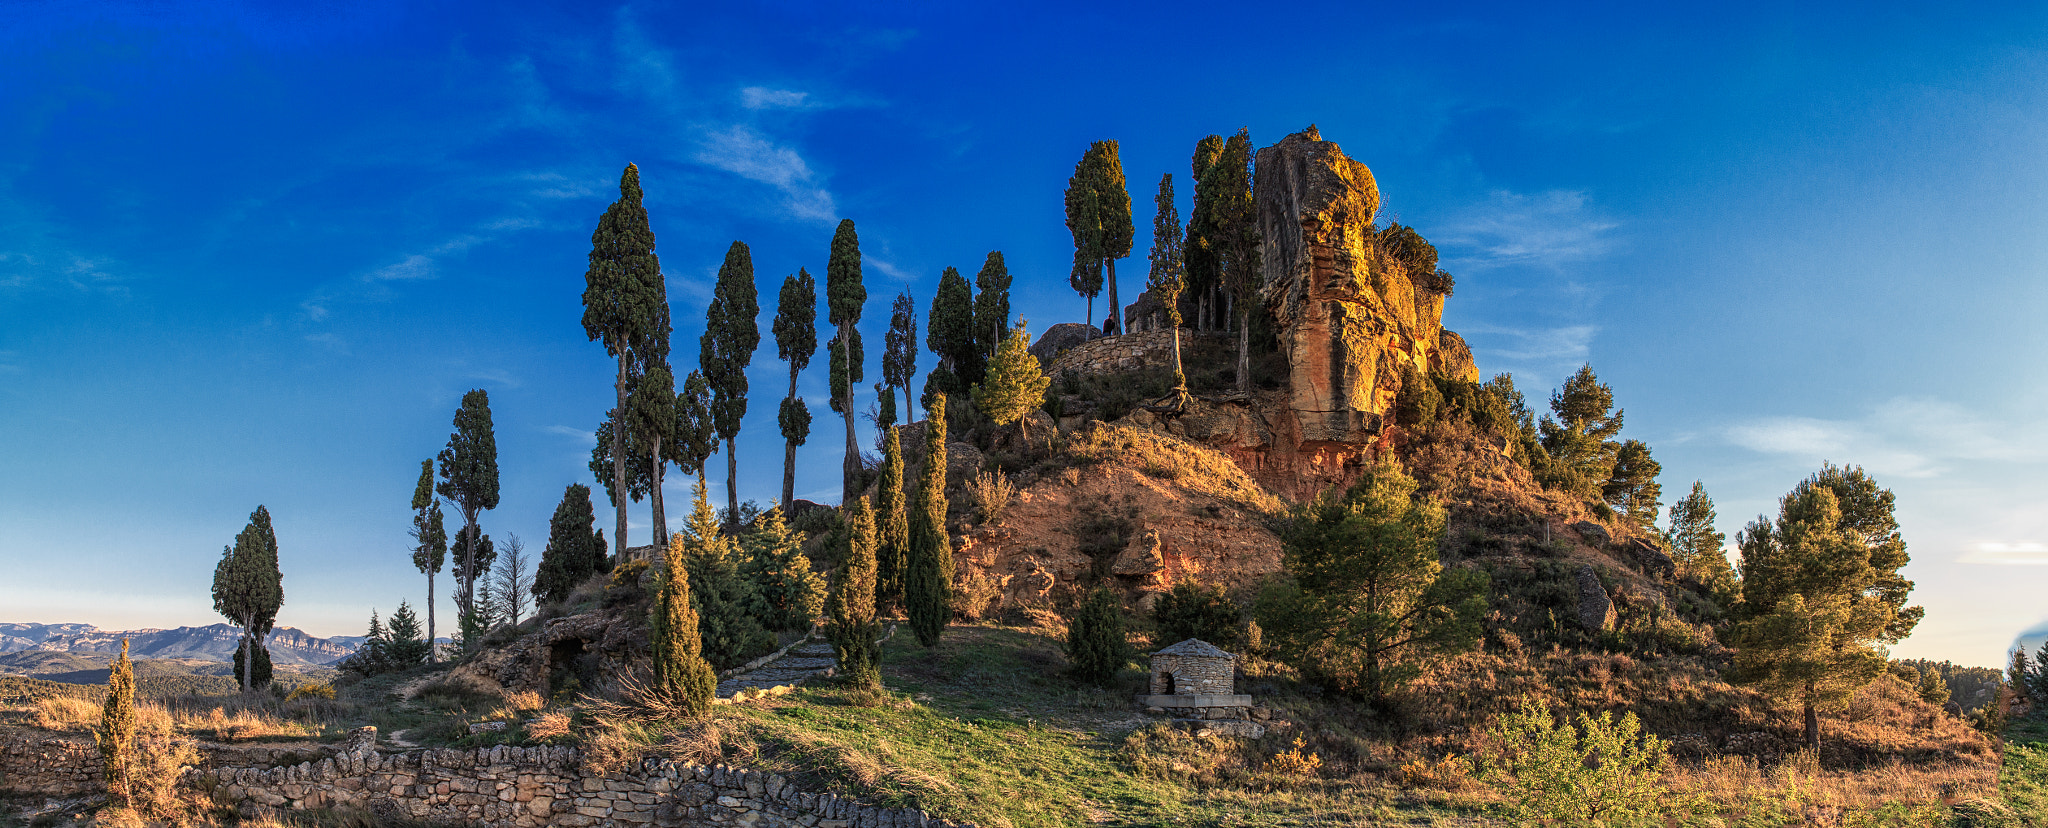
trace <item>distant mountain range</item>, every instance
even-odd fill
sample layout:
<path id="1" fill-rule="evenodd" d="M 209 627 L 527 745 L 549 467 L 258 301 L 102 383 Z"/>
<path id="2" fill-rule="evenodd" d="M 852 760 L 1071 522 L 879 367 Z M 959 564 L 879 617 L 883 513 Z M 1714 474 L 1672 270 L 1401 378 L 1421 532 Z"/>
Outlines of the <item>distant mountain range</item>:
<path id="1" fill-rule="evenodd" d="M 173 659 L 180 658 L 231 662 L 240 636 L 240 628 L 224 623 L 201 627 L 120 631 L 104 631 L 87 624 L 0 623 L 0 653 L 38 650 L 43 651 L 83 653 L 117 653 L 124 638 L 130 641 L 130 655 L 135 658 Z M 360 637 L 319 638 L 287 626 L 274 630 L 267 644 L 273 664 L 314 666 L 329 665 L 353 653 L 361 641 Z"/>

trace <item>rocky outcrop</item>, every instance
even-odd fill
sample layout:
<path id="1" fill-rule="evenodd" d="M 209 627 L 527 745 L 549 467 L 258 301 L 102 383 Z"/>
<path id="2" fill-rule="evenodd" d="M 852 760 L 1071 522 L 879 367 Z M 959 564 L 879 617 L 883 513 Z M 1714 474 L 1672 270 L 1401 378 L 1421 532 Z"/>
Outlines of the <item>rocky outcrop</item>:
<path id="1" fill-rule="evenodd" d="M 1100 329 L 1089 325 L 1074 323 L 1060 323 L 1049 327 L 1027 351 L 1038 358 L 1041 364 L 1049 364 L 1062 352 L 1103 336 Z"/>
<path id="2" fill-rule="evenodd" d="M 1382 254 L 1374 224 L 1380 196 L 1370 170 L 1311 128 L 1258 151 L 1254 186 L 1261 240 L 1262 292 L 1279 325 L 1279 339 L 1288 361 L 1292 436 L 1299 447 L 1360 446 L 1377 436 L 1408 368 L 1477 380 L 1468 348 L 1453 334 L 1447 339 L 1441 325 L 1443 295 L 1433 274 L 1412 278 L 1394 258 Z"/>
<path id="3" fill-rule="evenodd" d="M 650 652 L 644 620 L 625 617 L 611 612 L 594 612 L 549 620 L 541 628 L 499 648 L 483 650 L 476 658 L 456 669 L 450 680 L 469 676 L 490 682 L 509 690 L 531 690 L 547 695 L 550 691 L 552 678 L 561 670 L 580 675 L 598 660 L 610 663 L 625 663 Z M 579 680 L 587 683 L 594 676 L 578 675 Z"/>
<path id="4" fill-rule="evenodd" d="M 1590 632 L 1600 632 L 1612 629 L 1617 619 L 1613 602 L 1592 566 L 1588 564 L 1581 564 L 1576 573 L 1576 588 L 1578 599 L 1577 619 L 1581 627 Z"/>

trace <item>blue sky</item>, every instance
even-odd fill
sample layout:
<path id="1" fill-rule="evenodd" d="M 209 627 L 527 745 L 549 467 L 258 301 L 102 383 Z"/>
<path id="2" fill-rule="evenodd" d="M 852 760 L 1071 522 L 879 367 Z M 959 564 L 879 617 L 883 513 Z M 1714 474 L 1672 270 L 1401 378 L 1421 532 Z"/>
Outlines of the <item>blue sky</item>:
<path id="1" fill-rule="evenodd" d="M 207 591 L 213 561 L 259 502 L 275 513 L 287 582 L 281 623 L 323 634 L 359 634 L 368 613 L 425 592 L 403 549 L 417 463 L 440 449 L 463 391 L 491 391 L 505 497 L 484 528 L 540 546 L 563 485 L 587 480 L 588 433 L 610 405 L 611 364 L 578 323 L 588 237 L 627 162 L 639 163 L 676 321 L 678 362 L 690 362 L 711 279 L 732 239 L 750 244 L 765 303 L 798 266 L 820 274 L 837 219 L 859 223 L 871 298 L 863 327 L 878 345 L 890 295 L 908 287 L 924 305 L 945 265 L 971 273 L 989 250 L 1003 250 L 1017 279 L 1015 310 L 1036 329 L 1082 318 L 1082 301 L 1066 289 L 1061 189 L 1089 140 L 1117 138 L 1142 213 L 1161 172 L 1182 182 L 1195 140 L 1246 126 L 1261 146 L 1312 123 L 1375 171 L 1387 211 L 1435 240 L 1459 283 L 1445 320 L 1473 344 L 1483 373 L 1510 371 L 1536 400 L 1582 362 L 1591 362 L 1663 465 L 1667 500 L 1703 479 L 1730 535 L 1824 461 L 1862 464 L 1895 492 L 1928 620 L 1895 653 L 1994 665 L 2016 633 L 2048 623 L 2043 330 L 2048 202 L 2048 12 L 2036 5 L 1980 6 L 1964 16 L 1917 4 L 1774 7 L 1508 6 L 1443 14 L 1335 5 L 969 8 L 972 4 L 485 5 L 362 3 L 312 12 L 258 3 L 13 3 L 0 27 L 0 436 L 0 620 L 163 626 L 213 623 Z M 785 374 L 769 343 L 755 357 L 739 484 L 743 498 L 773 499 L 780 483 L 774 403 Z M 798 478 L 799 495 L 831 499 L 839 468 L 819 370 L 803 378 L 818 421 Z M 646 542 L 645 504 L 637 506 L 633 542 Z"/>

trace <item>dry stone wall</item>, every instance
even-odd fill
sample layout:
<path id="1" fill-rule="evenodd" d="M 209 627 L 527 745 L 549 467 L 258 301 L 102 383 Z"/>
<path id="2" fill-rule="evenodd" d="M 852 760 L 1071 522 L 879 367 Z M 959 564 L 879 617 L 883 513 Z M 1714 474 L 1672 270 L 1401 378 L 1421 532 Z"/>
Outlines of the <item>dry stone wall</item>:
<path id="1" fill-rule="evenodd" d="M 651 759 L 614 773 L 600 775 L 587 766 L 580 751 L 570 747 L 512 747 L 379 753 L 370 740 L 359 740 L 329 757 L 289 766 L 233 764 L 231 752 L 215 752 L 209 765 L 188 772 L 187 785 L 207 787 L 245 812 L 341 807 L 424 820 L 460 822 L 503 828 L 546 826 L 646 825 L 675 827 L 744 825 L 765 828 L 917 828 L 928 826 L 974 828 L 911 809 L 873 807 L 842 796 L 802 792 L 781 776 L 765 772 Z M 51 796 L 71 796 L 101 791 L 98 755 L 92 744 L 38 735 L 0 734 L 0 790 Z"/>
<path id="2" fill-rule="evenodd" d="M 1083 376 L 1121 373 L 1151 368 L 1171 368 L 1173 349 L 1173 337 L 1176 332 L 1182 337 L 1181 346 L 1184 352 L 1193 348 L 1196 334 L 1183 330 L 1177 331 L 1153 330 L 1140 333 L 1100 337 L 1069 348 L 1056 355 L 1046 367 L 1046 374 L 1056 377 L 1069 371 Z"/>

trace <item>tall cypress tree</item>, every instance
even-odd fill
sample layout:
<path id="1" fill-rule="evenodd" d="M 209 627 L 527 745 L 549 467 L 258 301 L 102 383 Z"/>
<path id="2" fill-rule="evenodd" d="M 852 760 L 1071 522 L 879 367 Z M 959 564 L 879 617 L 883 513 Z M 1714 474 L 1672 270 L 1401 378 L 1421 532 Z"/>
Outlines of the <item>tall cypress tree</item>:
<path id="1" fill-rule="evenodd" d="M 698 614 L 693 607 L 691 584 L 687 571 L 679 564 L 688 536 L 679 533 L 671 538 L 665 565 L 659 570 L 656 599 L 650 609 L 649 632 L 656 690 L 690 716 L 702 716 L 709 713 L 716 690 L 716 677 L 711 666 L 703 656 Z M 703 504 L 701 483 L 698 503 Z"/>
<path id="2" fill-rule="evenodd" d="M 904 400 L 903 417 L 910 418 L 912 410 L 912 384 L 915 379 L 917 349 L 917 321 L 914 301 L 907 289 L 894 300 L 889 328 L 885 336 L 885 349 L 883 359 L 883 381 L 889 387 L 902 389 Z M 893 411 L 893 397 L 885 401 L 884 411 Z M 896 418 L 889 416 L 887 425 L 893 425 Z"/>
<path id="3" fill-rule="evenodd" d="M 436 607 L 435 576 L 445 564 L 448 548 L 448 540 L 439 501 L 434 496 L 432 459 L 422 461 L 422 469 L 411 503 L 414 512 L 413 525 L 409 534 L 417 545 L 412 549 L 414 566 L 427 576 L 427 637 L 430 642 L 435 637 Z M 438 663 L 438 653 L 429 653 L 430 660 Z"/>
<path id="4" fill-rule="evenodd" d="M 657 546 L 665 545 L 668 533 L 663 496 L 663 485 L 670 446 L 677 438 L 676 395 L 671 371 L 665 363 L 655 366 L 633 383 L 628 398 L 629 445 L 637 449 L 629 453 L 631 463 L 644 469 L 645 489 L 651 502 L 653 543 Z"/>
<path id="5" fill-rule="evenodd" d="M 940 359 L 927 381 L 925 396 L 927 403 L 937 395 L 964 395 L 971 383 L 979 380 L 979 361 L 974 332 L 974 299 L 971 285 L 954 267 L 945 267 L 936 289 L 927 322 L 926 344 Z"/>
<path id="6" fill-rule="evenodd" d="M 253 663 L 252 650 L 260 647 L 270 631 L 283 600 L 277 543 L 268 509 L 259 505 L 232 545 L 224 548 L 223 557 L 217 565 L 212 588 L 215 610 L 243 630 L 237 656 L 245 663 Z M 246 693 L 255 686 L 246 670 L 242 675 L 241 690 Z"/>
<path id="7" fill-rule="evenodd" d="M 855 413 L 852 395 L 854 384 L 862 381 L 862 355 L 856 326 L 862 315 L 867 293 L 862 280 L 862 259 L 854 223 L 849 219 L 843 219 L 835 231 L 827 267 L 828 321 L 838 328 L 836 351 L 837 362 L 833 365 L 835 409 L 844 419 L 846 431 L 846 453 L 843 463 L 843 503 L 852 500 L 861 462 L 854 421 Z"/>
<path id="8" fill-rule="evenodd" d="M 1198 312 L 1197 329 L 1207 332 L 1216 328 L 1214 309 L 1222 281 L 1220 259 L 1216 247 L 1215 205 L 1221 180 L 1209 180 L 1207 173 L 1219 160 L 1225 142 L 1221 136 L 1212 134 L 1198 141 L 1191 158 L 1191 181 L 1194 191 L 1184 244 L 1186 277 L 1189 291 L 1197 298 Z"/>
<path id="9" fill-rule="evenodd" d="M 973 312 L 976 350 L 984 359 L 993 358 L 1000 341 L 1010 333 L 1010 306 L 1009 293 L 1012 279 L 1001 251 L 990 251 L 975 279 L 976 293 Z"/>
<path id="10" fill-rule="evenodd" d="M 777 314 L 772 326 L 779 357 L 788 364 L 790 377 L 789 391 L 778 412 L 778 423 L 785 442 L 785 460 L 782 490 L 782 505 L 785 512 L 791 508 L 794 500 L 794 471 L 796 448 L 806 442 L 810 430 L 811 416 L 797 389 L 799 375 L 807 366 L 817 349 L 816 320 L 816 286 L 812 276 L 801 268 L 796 275 L 786 277 L 779 293 Z"/>
<path id="11" fill-rule="evenodd" d="M 878 654 L 875 642 L 880 629 L 875 616 L 877 567 L 875 555 L 876 537 L 874 519 L 866 498 L 855 499 L 848 511 L 849 551 L 827 602 L 827 614 L 831 624 L 829 631 L 840 673 L 849 683 L 863 687 L 879 687 Z"/>
<path id="12" fill-rule="evenodd" d="M 463 527 L 459 535 L 459 556 L 456 569 L 458 610 L 467 619 L 476 615 L 474 584 L 479 573 L 488 570 L 490 562 L 481 547 L 483 539 L 477 520 L 482 511 L 495 508 L 499 502 L 499 479 L 493 427 L 487 392 L 477 388 L 465 394 L 453 421 L 455 431 L 439 456 L 441 481 L 436 488 L 437 493 L 456 507 L 463 517 Z M 472 649 L 478 643 L 465 635 L 465 646 Z"/>
<path id="13" fill-rule="evenodd" d="M 757 322 L 759 308 L 750 251 L 743 242 L 733 241 L 720 269 L 712 301 L 707 309 L 707 326 L 700 340 L 700 363 L 713 391 L 712 413 L 718 435 L 724 440 L 728 465 L 728 506 L 731 514 L 738 515 L 736 441 L 747 406 L 746 397 L 748 383 L 745 371 L 761 338 Z"/>
<path id="14" fill-rule="evenodd" d="M 637 166 L 629 164 L 621 175 L 620 198 L 605 211 L 594 230 L 583 298 L 583 325 L 590 340 L 602 342 L 608 354 L 617 359 L 615 410 L 626 410 L 630 374 L 667 359 L 670 319 L 659 262 L 654 250 L 656 244 L 644 205 Z M 626 499 L 615 496 L 617 553 L 622 559 L 627 543 Z M 627 490 L 626 454 L 613 454 L 610 491 Z M 611 421 L 614 445 L 625 445 L 624 423 L 615 418 Z"/>
<path id="15" fill-rule="evenodd" d="M 1092 256 L 1099 265 L 1106 266 L 1112 325 L 1104 333 L 1122 333 L 1121 307 L 1115 276 L 1115 261 L 1131 254 L 1134 238 L 1131 203 L 1116 140 L 1094 141 L 1077 164 L 1067 192 L 1068 225 L 1076 246 L 1076 278 L 1086 283 L 1092 280 L 1083 274 L 1084 257 Z M 1092 297 L 1090 293 L 1090 316 L 1092 325 Z"/>
<path id="16" fill-rule="evenodd" d="M 708 460 L 719 449 L 712 404 L 714 398 L 710 383 L 701 371 L 691 371 L 675 401 L 676 433 L 674 458 L 684 473 L 696 475 L 700 481 L 706 478 Z"/>
<path id="17" fill-rule="evenodd" d="M 875 520 L 878 525 L 875 554 L 877 566 L 877 585 L 874 591 L 876 614 L 883 615 L 891 614 L 904 598 L 903 580 L 907 565 L 910 529 L 905 505 L 904 478 L 904 462 L 898 430 L 891 428 L 884 435 L 883 460 L 877 485 L 876 511 Z"/>
<path id="18" fill-rule="evenodd" d="M 117 802 L 130 803 L 132 796 L 130 765 L 134 759 L 137 724 L 134 709 L 135 680 L 129 654 L 129 640 L 124 637 L 120 654 L 110 668 L 100 727 L 93 735 L 102 759 L 103 777 L 112 796 Z"/>
<path id="19" fill-rule="evenodd" d="M 909 543 L 905 590 L 906 611 L 912 628 L 921 644 L 929 648 L 937 643 L 950 617 L 950 602 L 953 567 L 949 534 L 947 528 L 946 471 L 947 461 L 946 396 L 940 395 L 935 398 L 926 424 L 927 446 L 916 499 L 909 509 Z"/>
<path id="20" fill-rule="evenodd" d="M 534 596 L 544 604 L 565 601 L 577 585 L 604 569 L 605 553 L 600 534 L 594 531 L 594 516 L 588 487 L 578 483 L 568 485 L 550 521 L 549 534 L 532 588 Z"/>
<path id="21" fill-rule="evenodd" d="M 1100 224 L 1100 207 L 1097 194 L 1080 179 L 1081 172 L 1077 170 L 1075 177 L 1070 179 L 1066 200 L 1068 221 L 1075 250 L 1069 281 L 1070 287 L 1086 300 L 1085 322 L 1092 328 L 1097 324 L 1093 318 L 1092 305 L 1094 298 L 1101 294 L 1104 284 L 1101 249 L 1103 245 Z"/>
<path id="22" fill-rule="evenodd" d="M 1211 248 L 1216 255 L 1223 286 L 1229 291 L 1239 330 L 1237 384 L 1239 393 L 1250 393 L 1249 334 L 1251 315 L 1260 304 L 1258 296 L 1262 280 L 1259 261 L 1257 215 L 1252 192 L 1252 147 L 1247 130 L 1242 129 L 1226 140 L 1216 161 L 1203 175 L 1210 200 L 1207 206 Z"/>
<path id="23" fill-rule="evenodd" d="M 1162 175 L 1155 201 L 1155 221 L 1153 245 L 1149 255 L 1148 289 L 1162 308 L 1174 337 L 1174 360 L 1175 394 L 1183 402 L 1188 392 L 1182 362 L 1179 328 L 1183 322 L 1180 307 L 1180 299 L 1187 286 L 1183 240 L 1172 181 L 1172 174 Z"/>

